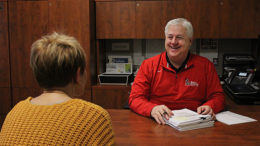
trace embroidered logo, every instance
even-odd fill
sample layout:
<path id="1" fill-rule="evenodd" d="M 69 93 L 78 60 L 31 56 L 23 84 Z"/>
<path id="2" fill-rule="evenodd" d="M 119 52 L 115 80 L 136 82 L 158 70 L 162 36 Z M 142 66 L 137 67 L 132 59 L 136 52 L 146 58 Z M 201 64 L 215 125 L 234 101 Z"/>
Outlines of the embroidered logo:
<path id="1" fill-rule="evenodd" d="M 198 87 L 199 84 L 197 82 L 193 81 L 189 81 L 189 79 L 187 77 L 185 80 L 185 86 L 194 86 Z"/>

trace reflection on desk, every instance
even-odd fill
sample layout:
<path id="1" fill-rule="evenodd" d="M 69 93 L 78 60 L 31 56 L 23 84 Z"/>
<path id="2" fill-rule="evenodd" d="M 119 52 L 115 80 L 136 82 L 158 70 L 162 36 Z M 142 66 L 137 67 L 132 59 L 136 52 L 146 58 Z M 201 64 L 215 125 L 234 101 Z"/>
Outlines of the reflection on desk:
<path id="1" fill-rule="evenodd" d="M 157 124 L 153 119 L 141 116 L 129 110 L 115 110 L 109 109 L 108 112 L 110 113 L 112 120 L 112 125 L 115 133 L 116 145 L 181 145 L 234 145 L 260 145 L 260 105 L 237 105 L 232 101 L 228 97 L 226 100 L 227 106 L 227 110 L 240 114 L 253 118 L 257 120 L 257 122 L 246 123 L 242 124 L 232 125 L 230 126 L 216 121 L 214 127 L 202 129 L 180 132 L 169 126 L 165 125 L 165 126 Z"/>

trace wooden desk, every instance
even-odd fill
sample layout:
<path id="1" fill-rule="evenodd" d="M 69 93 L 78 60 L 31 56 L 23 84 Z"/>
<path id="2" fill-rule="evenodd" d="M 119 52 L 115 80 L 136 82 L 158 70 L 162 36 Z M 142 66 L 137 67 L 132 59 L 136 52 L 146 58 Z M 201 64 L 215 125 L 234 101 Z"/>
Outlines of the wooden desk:
<path id="1" fill-rule="evenodd" d="M 238 105 L 236 104 L 228 98 L 226 100 L 227 106 L 227 110 L 246 116 L 259 120 L 255 122 L 241 124 L 233 125 L 226 125 L 216 121 L 214 127 L 194 130 L 188 131 L 180 132 L 169 126 L 158 125 L 153 119 L 141 116 L 129 110 L 114 110 L 110 109 L 107 111 L 111 114 L 113 128 L 115 133 L 116 145 L 162 145 L 160 146 L 169 145 L 233 145 L 239 145 L 237 146 L 245 145 L 249 146 L 254 145 L 260 145 L 260 105 Z"/>

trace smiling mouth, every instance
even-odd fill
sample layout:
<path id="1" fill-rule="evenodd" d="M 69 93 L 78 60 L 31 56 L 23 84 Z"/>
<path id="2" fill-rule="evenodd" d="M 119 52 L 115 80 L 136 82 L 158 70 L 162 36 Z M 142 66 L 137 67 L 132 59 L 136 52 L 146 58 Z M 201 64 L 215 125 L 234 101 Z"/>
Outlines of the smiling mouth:
<path id="1" fill-rule="evenodd" d="M 171 49 L 177 50 L 181 47 L 174 47 L 170 46 Z"/>

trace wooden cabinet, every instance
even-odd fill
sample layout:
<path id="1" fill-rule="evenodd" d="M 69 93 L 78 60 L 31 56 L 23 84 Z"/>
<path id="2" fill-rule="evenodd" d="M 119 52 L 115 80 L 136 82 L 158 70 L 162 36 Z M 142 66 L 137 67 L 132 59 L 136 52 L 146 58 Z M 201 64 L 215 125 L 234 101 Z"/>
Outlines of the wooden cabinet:
<path id="1" fill-rule="evenodd" d="M 258 36 L 259 39 L 260 37 L 260 18 L 259 20 L 260 12 L 260 1 L 259 0 L 255 0 L 256 2 L 255 1 L 256 6 L 255 4 L 256 10 L 256 14 L 255 15 L 256 19 L 255 17 L 256 25 L 255 23 L 256 29 L 255 27 L 255 32 Z"/>
<path id="2" fill-rule="evenodd" d="M 30 67 L 30 49 L 33 42 L 38 39 L 43 35 L 48 34 L 48 1 L 28 1 L 20 0 L 22 1 L 10 0 L 9 3 L 9 23 L 10 43 L 11 79 L 13 91 L 13 104 L 15 105 L 17 102 L 26 98 L 29 96 L 34 96 L 40 94 L 41 89 L 39 87 L 35 79 L 34 79 L 32 71 Z M 16 93 L 16 89 L 21 89 L 19 90 L 27 89 L 29 90 L 24 90 L 24 96 Z M 38 90 L 37 94 L 32 94 L 32 90 Z"/>
<path id="3" fill-rule="evenodd" d="M 96 0 L 96 16 L 97 38 L 100 39 L 114 39 L 118 38 L 149 39 L 164 39 L 164 28 L 167 22 L 172 19 L 182 17 L 186 18 L 193 23 L 194 31 L 194 38 L 256 38 L 260 33 L 260 25 L 258 25 L 259 21 L 257 19 L 259 15 L 259 0 L 172 0 L 156 1 L 144 0 L 128 1 L 120 0 L 122 1 L 114 0 Z"/>
<path id="4" fill-rule="evenodd" d="M 124 2 L 117 1 L 113 2 L 96 2 L 96 37 L 99 38 L 109 39 L 114 38 L 133 38 L 136 36 L 135 33 L 135 11 L 136 5 L 134 1 L 126 1 Z"/>
<path id="5" fill-rule="evenodd" d="M 166 20 L 165 18 L 166 14 L 163 8 L 163 2 L 161 1 L 136 1 L 136 17 L 135 22 L 136 26 L 135 27 L 136 34 L 136 38 L 141 38 L 139 39 L 146 38 L 164 38 L 164 29 Z"/>
<path id="6" fill-rule="evenodd" d="M 128 99 L 131 88 L 130 86 L 115 85 L 113 86 L 105 85 L 103 86 L 99 85 L 95 85 L 97 86 L 92 86 L 92 99 L 93 103 L 97 104 L 104 108 L 109 109 L 121 109 L 128 105 Z"/>
<path id="7" fill-rule="evenodd" d="M 86 55 L 86 60 L 87 80 L 85 92 L 80 98 L 91 101 L 91 85 L 96 82 L 96 69 L 95 60 L 96 62 L 95 53 L 95 42 L 94 19 L 94 1 L 90 0 L 49 0 L 49 32 L 55 31 L 70 35 L 75 37 L 80 43 L 85 51 Z"/>
<path id="8" fill-rule="evenodd" d="M 257 38 L 257 37 L 260 33 L 259 29 L 260 25 L 257 26 L 257 24 L 256 20 L 259 19 L 260 14 L 256 12 L 256 7 L 257 3 L 259 5 L 260 1 L 258 0 L 221 0 L 220 3 L 220 21 L 219 19 L 220 25 L 220 34 L 221 38 Z"/>
<path id="9" fill-rule="evenodd" d="M 1 97 L 0 114 L 7 114 L 11 107 L 11 95 L 10 91 L 11 87 L 10 80 L 10 74 L 9 55 L 9 44 L 8 25 L 8 12 L 7 1 L 0 0 L 0 5 L 0 49 L 0 89 Z"/>
<path id="10" fill-rule="evenodd" d="M 39 0 L 35 1 L 19 0 L 9 0 L 9 28 L 10 48 L 11 80 L 13 96 L 13 104 L 16 104 L 17 102 L 30 96 L 34 96 L 38 95 L 42 92 L 33 76 L 32 70 L 29 65 L 30 57 L 30 48 L 33 42 L 42 36 L 55 31 L 61 33 L 73 36 L 80 42 L 86 53 L 87 58 L 86 63 L 87 61 L 87 83 L 85 93 L 81 98 L 91 101 L 91 87 L 92 81 L 96 82 L 95 77 L 95 65 L 90 62 L 95 62 L 94 53 L 95 55 L 94 36 L 95 34 L 94 29 L 94 2 L 91 0 Z"/>
<path id="11" fill-rule="evenodd" d="M 0 65 L 0 87 L 10 87 L 10 75 L 9 58 L 9 46 L 8 39 L 8 23 L 7 6 L 7 2 L 4 2 L 0 1 L 0 19 L 1 17 L 0 26 L 0 37 L 1 35 L 0 42 Z"/>

